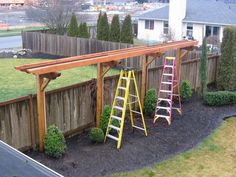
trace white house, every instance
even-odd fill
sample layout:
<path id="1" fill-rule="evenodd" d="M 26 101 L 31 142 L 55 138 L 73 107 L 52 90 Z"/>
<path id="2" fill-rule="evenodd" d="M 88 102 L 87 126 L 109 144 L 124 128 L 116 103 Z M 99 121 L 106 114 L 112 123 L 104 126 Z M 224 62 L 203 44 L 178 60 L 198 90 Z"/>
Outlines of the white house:
<path id="1" fill-rule="evenodd" d="M 149 41 L 161 42 L 167 40 L 180 40 L 184 38 L 193 38 L 199 41 L 200 45 L 204 37 L 214 37 L 211 39 L 222 41 L 223 34 L 223 30 L 225 26 L 236 26 L 236 3 L 227 3 L 223 1 L 215 0 L 170 0 L 169 5 L 162 8 L 153 10 L 143 14 L 139 16 L 138 25 L 138 39 Z"/>

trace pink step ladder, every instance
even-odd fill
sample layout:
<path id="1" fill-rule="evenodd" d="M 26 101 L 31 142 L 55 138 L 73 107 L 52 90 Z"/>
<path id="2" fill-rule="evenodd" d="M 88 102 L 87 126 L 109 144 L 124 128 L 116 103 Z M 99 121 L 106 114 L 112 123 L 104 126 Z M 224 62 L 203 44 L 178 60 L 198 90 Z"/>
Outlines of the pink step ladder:
<path id="1" fill-rule="evenodd" d="M 169 125 L 171 124 L 172 116 L 172 110 L 175 109 L 181 114 L 182 114 L 181 107 L 181 102 L 179 92 L 179 78 L 177 78 L 176 73 L 176 58 L 174 57 L 166 57 L 164 61 L 164 63 L 161 80 L 159 88 L 158 97 L 158 98 L 155 110 L 155 114 L 153 122 L 154 123 L 156 122 L 158 118 L 162 118 L 166 119 Z M 174 93 L 174 88 L 177 87 L 177 93 Z M 174 101 L 174 100 L 177 100 L 177 106 Z"/>

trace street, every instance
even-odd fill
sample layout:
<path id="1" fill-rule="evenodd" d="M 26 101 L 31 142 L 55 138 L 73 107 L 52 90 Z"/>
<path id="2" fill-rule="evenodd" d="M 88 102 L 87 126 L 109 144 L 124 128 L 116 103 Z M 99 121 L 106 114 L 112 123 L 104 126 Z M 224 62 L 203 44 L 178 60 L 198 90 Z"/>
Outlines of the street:
<path id="1" fill-rule="evenodd" d="M 12 36 L 8 37 L 0 37 L 0 49 L 3 49 L 16 48 L 22 47 L 22 40 L 21 36 Z"/>

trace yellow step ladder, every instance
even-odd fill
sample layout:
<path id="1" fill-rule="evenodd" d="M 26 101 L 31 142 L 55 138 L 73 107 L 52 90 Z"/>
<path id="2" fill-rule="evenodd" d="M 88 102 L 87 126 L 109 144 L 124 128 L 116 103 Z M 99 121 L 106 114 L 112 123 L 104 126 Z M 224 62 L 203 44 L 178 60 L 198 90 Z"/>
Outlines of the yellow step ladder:
<path id="1" fill-rule="evenodd" d="M 107 138 L 113 139 L 113 140 L 117 141 L 117 149 L 119 149 L 121 145 L 122 138 L 126 112 L 127 106 L 128 104 L 129 108 L 131 125 L 133 129 L 138 129 L 144 131 L 145 136 L 147 136 L 147 131 L 144 118 L 138 91 L 137 83 L 135 77 L 134 70 L 130 69 L 122 69 L 120 73 L 120 75 L 115 95 L 109 120 L 105 137 L 104 142 L 105 142 Z M 141 124 L 143 125 L 139 126 L 135 125 L 135 121 L 138 121 L 134 118 L 133 114 L 137 114 L 142 117 L 141 118 Z M 130 90 L 131 82 L 133 83 L 134 87 L 134 94 L 130 94 Z M 138 103 L 139 111 L 135 110 L 133 110 L 134 108 L 133 104 L 136 104 L 134 103 Z M 114 124 L 113 121 L 117 121 L 119 123 Z M 115 131 L 117 135 L 115 135 L 111 133 Z"/>

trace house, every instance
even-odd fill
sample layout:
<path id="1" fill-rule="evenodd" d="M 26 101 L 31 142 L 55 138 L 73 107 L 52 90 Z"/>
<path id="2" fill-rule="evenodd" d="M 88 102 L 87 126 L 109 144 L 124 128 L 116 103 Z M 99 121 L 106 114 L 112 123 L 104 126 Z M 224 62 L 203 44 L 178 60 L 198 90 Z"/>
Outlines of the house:
<path id="1" fill-rule="evenodd" d="M 169 40 L 194 39 L 198 40 L 200 45 L 205 36 L 212 41 L 218 43 L 222 41 L 223 35 L 223 31 L 224 27 L 229 26 L 236 26 L 236 4 L 223 1 L 215 0 L 171 0 L 167 6 L 144 13 L 139 16 L 138 25 L 138 38 L 146 41 L 150 41 L 161 42 Z"/>

